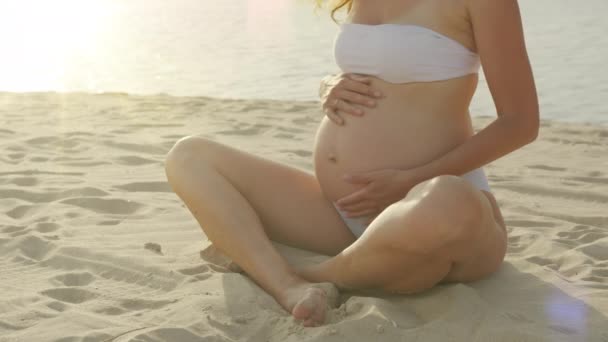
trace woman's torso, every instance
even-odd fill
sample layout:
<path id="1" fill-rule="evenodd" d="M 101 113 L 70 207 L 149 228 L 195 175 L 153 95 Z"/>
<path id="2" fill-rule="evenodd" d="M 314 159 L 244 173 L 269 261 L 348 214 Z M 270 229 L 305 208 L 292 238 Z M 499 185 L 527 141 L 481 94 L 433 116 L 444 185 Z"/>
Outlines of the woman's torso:
<path id="1" fill-rule="evenodd" d="M 314 166 L 316 175 L 326 196 L 333 202 L 359 188 L 342 180 L 343 174 L 369 171 L 384 168 L 413 168 L 429 162 L 446 153 L 465 141 L 473 134 L 468 108 L 477 85 L 478 75 L 474 73 L 460 77 L 432 82 L 402 83 L 391 83 L 372 76 L 371 88 L 381 91 L 384 95 L 374 108 L 363 108 L 366 114 L 361 117 L 344 114 L 345 126 L 338 126 L 326 117 L 322 121 L 316 135 L 314 151 Z M 409 9 L 391 8 L 397 1 L 387 1 L 386 13 L 408 13 L 408 18 L 392 19 L 391 23 L 414 24 L 429 28 L 454 39 L 471 49 L 472 37 L 466 35 L 467 22 L 463 19 L 459 23 L 453 13 L 462 13 L 463 7 L 451 8 L 438 0 L 414 1 Z M 356 0 L 347 22 L 374 24 L 388 22 L 383 20 L 374 22 L 366 19 L 378 14 L 378 8 L 385 5 L 380 3 L 359 4 Z M 399 45 L 399 37 L 395 36 L 394 43 Z"/>

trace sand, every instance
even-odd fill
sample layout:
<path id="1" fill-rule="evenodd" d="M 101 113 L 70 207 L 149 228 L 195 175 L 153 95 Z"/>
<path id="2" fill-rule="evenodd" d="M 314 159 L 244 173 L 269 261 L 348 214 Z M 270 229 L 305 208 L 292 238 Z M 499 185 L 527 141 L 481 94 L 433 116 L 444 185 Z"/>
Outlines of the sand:
<path id="1" fill-rule="evenodd" d="M 214 250 L 189 212 L 166 182 L 163 165 L 165 155 L 179 137 L 201 135 L 279 161 L 310 170 L 313 136 L 322 114 L 315 102 L 216 99 L 203 97 L 137 96 L 122 94 L 0 94 L 0 342 L 9 341 L 407 341 L 608 341 L 608 126 L 543 121 L 538 141 L 486 167 L 490 182 L 505 215 L 509 231 L 509 253 L 500 271 L 486 280 L 465 284 L 442 285 L 421 294 L 405 296 L 373 295 L 354 291 L 341 293 L 337 308 L 330 310 L 326 326 L 304 329 L 244 274 L 238 272 Z M 281 253 L 294 263 L 319 262 L 327 257 L 277 244 Z M 491 116 L 473 119 L 477 130 L 492 121 Z"/>

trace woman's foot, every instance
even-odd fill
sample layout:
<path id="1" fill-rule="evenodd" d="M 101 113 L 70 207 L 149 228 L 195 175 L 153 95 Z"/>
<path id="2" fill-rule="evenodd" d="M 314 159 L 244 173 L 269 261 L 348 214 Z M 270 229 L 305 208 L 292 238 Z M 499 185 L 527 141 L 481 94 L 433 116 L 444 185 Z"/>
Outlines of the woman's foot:
<path id="1" fill-rule="evenodd" d="M 335 307 L 338 299 L 338 290 L 332 283 L 313 283 L 303 282 L 285 290 L 284 294 L 279 302 L 285 309 L 293 315 L 295 319 L 302 321 L 304 326 L 308 327 L 321 325 L 325 322 L 327 309 Z"/>

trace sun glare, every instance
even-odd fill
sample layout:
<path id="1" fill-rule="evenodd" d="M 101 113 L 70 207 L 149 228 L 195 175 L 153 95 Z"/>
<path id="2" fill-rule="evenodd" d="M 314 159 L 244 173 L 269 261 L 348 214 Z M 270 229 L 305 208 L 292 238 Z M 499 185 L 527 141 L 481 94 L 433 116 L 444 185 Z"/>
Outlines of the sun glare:
<path id="1" fill-rule="evenodd" d="M 251 40 L 259 36 L 275 35 L 275 39 L 285 40 L 288 33 L 290 16 L 289 16 L 290 2 L 283 0 L 247 0 L 247 25 L 246 32 Z"/>
<path id="2" fill-rule="evenodd" d="M 68 67 L 69 63 L 84 55 L 90 55 L 95 53 L 96 38 L 108 21 L 110 0 L 17 0 L 13 1 L 0 1 L 0 40 L 3 46 L 0 56 L 0 91 L 31 91 L 51 89 L 63 90 L 69 72 Z"/>

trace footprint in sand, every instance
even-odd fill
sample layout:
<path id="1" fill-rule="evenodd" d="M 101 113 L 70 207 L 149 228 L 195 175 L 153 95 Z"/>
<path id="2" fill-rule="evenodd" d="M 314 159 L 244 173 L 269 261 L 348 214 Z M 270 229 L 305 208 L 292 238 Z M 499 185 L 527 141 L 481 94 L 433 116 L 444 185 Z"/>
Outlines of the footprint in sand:
<path id="1" fill-rule="evenodd" d="M 24 237 L 17 245 L 17 248 L 20 249 L 22 255 L 30 259 L 39 261 L 44 259 L 48 255 L 57 248 L 55 244 L 51 242 L 44 240 L 37 236 L 32 235 Z"/>
<path id="2" fill-rule="evenodd" d="M 41 262 L 39 266 L 63 270 L 68 269 L 74 274 L 91 273 L 95 280 L 96 288 L 107 296 L 116 297 L 128 293 L 137 293 L 141 295 L 151 292 L 171 292 L 184 277 L 178 274 L 166 274 L 149 265 L 140 265 L 124 258 L 118 258 L 104 253 L 93 253 L 87 249 L 72 247 L 62 247 L 53 254 L 53 256 Z M 83 281 L 89 278 L 78 279 Z"/>
<path id="3" fill-rule="evenodd" d="M 33 186 L 37 185 L 39 182 L 38 178 L 32 177 L 17 177 L 8 181 L 9 184 L 12 184 L 25 187 Z"/>
<path id="4" fill-rule="evenodd" d="M 115 188 L 123 190 L 129 192 L 155 192 L 172 193 L 173 191 L 170 186 L 167 182 L 136 182 L 132 183 L 128 183 L 123 185 L 115 186 Z"/>
<path id="5" fill-rule="evenodd" d="M 11 153 L 6 156 L 13 161 L 22 161 L 25 156 L 25 153 Z"/>
<path id="6" fill-rule="evenodd" d="M 119 220 L 104 220 L 106 221 L 102 221 L 98 223 L 97 224 L 97 225 L 104 226 L 111 226 L 120 224 L 122 222 Z"/>
<path id="7" fill-rule="evenodd" d="M 67 273 L 63 274 L 53 277 L 50 281 L 70 287 L 75 286 L 86 286 L 90 284 L 95 280 L 95 276 L 88 272 L 83 272 L 79 273 L 75 272 L 70 272 L 72 273 Z"/>
<path id="8" fill-rule="evenodd" d="M 62 302 L 56 301 L 52 301 L 48 303 L 47 302 L 46 306 L 53 310 L 60 312 L 62 312 L 66 310 L 69 306 Z"/>
<path id="9" fill-rule="evenodd" d="M 199 265 L 190 268 L 186 268 L 177 270 L 178 272 L 183 274 L 186 275 L 196 275 L 206 273 L 210 271 L 209 267 L 205 265 Z"/>
<path id="10" fill-rule="evenodd" d="M 90 291 L 84 289 L 76 288 L 68 287 L 70 288 L 57 288 L 41 291 L 40 293 L 44 295 L 59 301 L 74 304 L 80 304 L 91 300 L 99 296 L 98 295 Z"/>
<path id="11" fill-rule="evenodd" d="M 122 165 L 135 166 L 158 163 L 157 162 L 156 160 L 155 160 L 144 158 L 137 156 L 121 156 L 114 159 L 115 162 Z"/>
<path id="12" fill-rule="evenodd" d="M 53 222 L 39 222 L 34 225 L 34 229 L 42 233 L 48 233 L 53 232 L 60 228 L 60 225 L 57 224 Z"/>
<path id="13" fill-rule="evenodd" d="M 113 306 L 105 306 L 101 307 L 95 308 L 92 311 L 99 314 L 114 316 L 120 315 L 128 312 L 129 311 L 122 308 L 121 308 Z"/>
<path id="14" fill-rule="evenodd" d="M 61 201 L 61 203 L 72 205 L 93 211 L 102 214 L 120 214 L 124 215 L 133 214 L 144 206 L 136 202 L 120 199 L 106 199 L 91 197 L 82 197 L 80 198 L 74 198 Z"/>
<path id="15" fill-rule="evenodd" d="M 566 168 L 550 166 L 546 165 L 526 165 L 527 168 L 534 169 L 549 171 L 553 171 L 560 172 L 567 171 L 567 169 Z"/>
<path id="16" fill-rule="evenodd" d="M 163 255 L 161 245 L 157 244 L 158 243 L 147 242 L 146 244 L 145 242 L 144 248 L 153 252 L 160 255 Z"/>
<path id="17" fill-rule="evenodd" d="M 506 222 L 505 222 L 507 226 L 513 226 L 530 228 L 535 227 L 555 227 L 555 223 L 554 222 L 546 221 L 541 221 L 521 220 L 506 220 Z"/>

